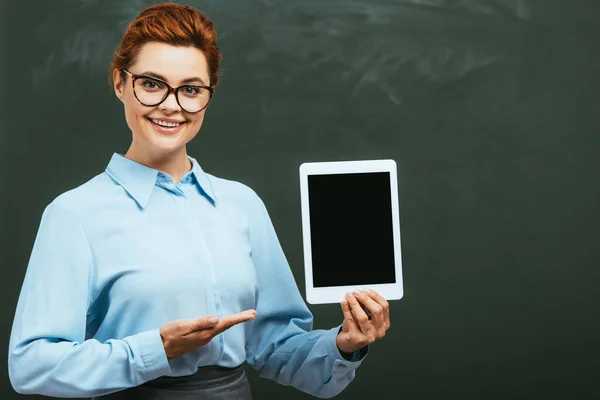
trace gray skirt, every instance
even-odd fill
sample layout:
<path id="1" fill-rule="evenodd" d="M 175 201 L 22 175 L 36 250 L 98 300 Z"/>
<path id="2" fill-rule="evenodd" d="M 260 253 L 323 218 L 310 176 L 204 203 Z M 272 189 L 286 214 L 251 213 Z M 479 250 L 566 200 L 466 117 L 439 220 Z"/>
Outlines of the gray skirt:
<path id="1" fill-rule="evenodd" d="M 102 396 L 92 398 L 92 400 L 136 400 L 140 399 L 155 400 L 170 400 L 174 399 L 189 400 L 252 400 L 251 392 L 249 383 L 242 365 L 234 368 L 228 368 L 217 366 L 200 367 L 197 372 L 191 375 L 179 377 L 173 377 L 163 376 L 145 383 L 139 386 Z"/>

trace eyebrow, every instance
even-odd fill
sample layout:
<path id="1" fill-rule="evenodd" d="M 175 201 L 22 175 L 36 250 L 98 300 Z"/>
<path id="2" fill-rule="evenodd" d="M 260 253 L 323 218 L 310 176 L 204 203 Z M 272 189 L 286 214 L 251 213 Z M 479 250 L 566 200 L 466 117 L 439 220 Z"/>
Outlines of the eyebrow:
<path id="1" fill-rule="evenodd" d="M 169 81 L 165 77 L 157 73 L 150 71 L 145 71 L 140 74 L 141 75 L 145 75 L 157 78 L 166 82 Z M 195 82 L 199 82 L 203 85 L 206 85 L 204 81 L 199 77 L 190 77 L 192 78 L 187 78 L 181 81 L 181 84 L 186 84 Z"/>

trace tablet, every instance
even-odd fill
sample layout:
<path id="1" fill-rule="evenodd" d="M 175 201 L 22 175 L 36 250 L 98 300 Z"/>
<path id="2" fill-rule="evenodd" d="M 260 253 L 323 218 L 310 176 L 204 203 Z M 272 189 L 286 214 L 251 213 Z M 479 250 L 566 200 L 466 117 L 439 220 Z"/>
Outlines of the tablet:
<path id="1" fill-rule="evenodd" d="M 358 161 L 314 162 L 303 164 L 299 167 L 306 293 L 307 301 L 312 304 L 338 303 L 343 300 L 346 292 L 356 289 L 372 288 L 388 300 L 397 300 L 403 297 L 399 212 L 396 165 L 395 160 L 366 160 Z"/>

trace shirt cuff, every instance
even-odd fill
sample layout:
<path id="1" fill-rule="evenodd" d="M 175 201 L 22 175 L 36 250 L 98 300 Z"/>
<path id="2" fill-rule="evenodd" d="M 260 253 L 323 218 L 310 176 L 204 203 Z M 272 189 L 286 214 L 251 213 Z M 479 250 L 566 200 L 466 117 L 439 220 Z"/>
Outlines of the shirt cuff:
<path id="1" fill-rule="evenodd" d="M 368 355 L 369 351 L 369 347 L 368 345 L 353 352 L 351 360 L 347 360 L 347 359 L 343 357 L 337 345 L 336 340 L 337 336 L 341 330 L 342 324 L 338 327 L 333 329 L 335 335 L 333 341 L 333 347 L 335 348 L 334 352 L 338 361 L 343 361 L 351 365 L 353 363 L 357 363 L 361 361 Z"/>
<path id="2" fill-rule="evenodd" d="M 164 375 L 167 375 L 171 373 L 170 366 L 165 351 L 163 343 L 161 338 L 159 329 L 154 329 L 140 333 L 135 336 L 138 341 L 142 359 L 146 370 L 147 380 L 152 380 Z"/>
<path id="3" fill-rule="evenodd" d="M 364 347 L 353 352 L 351 361 L 353 362 L 357 362 L 360 361 L 365 358 L 369 351 L 369 347 L 368 345 Z"/>
<path id="4" fill-rule="evenodd" d="M 339 357 L 337 358 L 348 362 L 356 362 L 361 361 L 365 358 L 369 351 L 369 347 L 368 345 L 364 347 L 354 351 L 351 356 L 351 359 L 349 360 L 341 354 L 336 342 L 335 346 L 337 350 Z M 338 329 L 336 334 L 336 338 L 340 331 L 342 326 L 340 325 Z M 345 353 L 346 355 L 349 353 Z"/>

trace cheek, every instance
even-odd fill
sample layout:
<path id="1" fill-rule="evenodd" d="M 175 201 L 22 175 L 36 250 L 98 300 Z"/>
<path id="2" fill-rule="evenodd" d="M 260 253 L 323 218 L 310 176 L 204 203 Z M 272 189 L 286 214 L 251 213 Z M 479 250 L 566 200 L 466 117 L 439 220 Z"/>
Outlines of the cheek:
<path id="1" fill-rule="evenodd" d="M 203 122 L 204 116 L 204 111 L 199 115 L 195 116 L 190 122 L 187 122 L 191 125 L 188 127 L 190 132 L 189 133 L 190 136 L 195 136 L 201 127 Z"/>
<path id="2" fill-rule="evenodd" d="M 125 102 L 125 114 L 128 125 L 132 128 L 142 125 L 145 121 L 145 117 L 147 110 L 142 109 L 140 104 L 136 102 L 127 101 L 129 102 Z"/>

